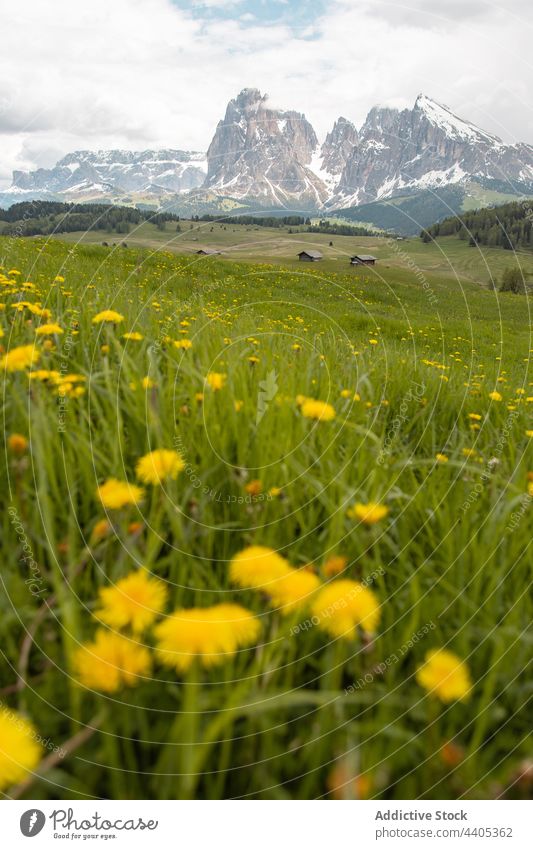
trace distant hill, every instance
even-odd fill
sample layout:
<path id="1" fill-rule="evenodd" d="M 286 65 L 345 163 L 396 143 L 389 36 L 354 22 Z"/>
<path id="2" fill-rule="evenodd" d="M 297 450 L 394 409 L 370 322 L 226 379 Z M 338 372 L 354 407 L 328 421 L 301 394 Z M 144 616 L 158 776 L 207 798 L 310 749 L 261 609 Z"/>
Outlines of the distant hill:
<path id="1" fill-rule="evenodd" d="M 8 210 L 0 210 L 0 232 L 4 235 L 24 236 L 45 235 L 91 230 L 110 231 L 120 234 L 128 233 L 131 226 L 149 220 L 156 225 L 171 220 L 178 220 L 178 217 L 170 213 L 157 213 L 132 207 L 117 206 L 110 204 L 79 204 L 43 201 L 26 201 L 12 205 Z"/>
<path id="2" fill-rule="evenodd" d="M 458 238 L 469 242 L 471 246 L 480 245 L 492 247 L 501 247 L 508 250 L 533 250 L 533 204 L 529 201 L 513 202 L 490 208 L 486 208 L 462 213 L 458 216 L 452 216 L 423 229 L 420 235 L 423 240 L 428 241 L 437 237 L 454 235 Z"/>

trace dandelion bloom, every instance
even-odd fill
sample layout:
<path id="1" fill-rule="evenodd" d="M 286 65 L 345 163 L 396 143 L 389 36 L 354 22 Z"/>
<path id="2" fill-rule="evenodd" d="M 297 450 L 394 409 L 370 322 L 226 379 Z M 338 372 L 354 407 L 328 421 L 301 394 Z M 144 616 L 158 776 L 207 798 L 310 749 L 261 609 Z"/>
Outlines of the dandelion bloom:
<path id="1" fill-rule="evenodd" d="M 330 583 L 319 592 L 311 605 L 311 611 L 319 620 L 319 627 L 334 637 L 339 638 L 349 639 L 354 638 L 358 625 L 366 632 L 373 633 L 378 625 L 380 617 L 380 607 L 379 602 L 374 592 L 360 583 L 347 579 L 342 579 Z"/>
<path id="2" fill-rule="evenodd" d="M 191 349 L 193 344 L 191 340 L 189 339 L 181 339 L 183 340 L 178 340 L 173 342 L 174 347 L 178 349 L 181 349 L 186 350 Z"/>
<path id="3" fill-rule="evenodd" d="M 13 348 L 4 355 L 0 361 L 0 368 L 11 372 L 23 370 L 38 362 L 40 355 L 39 351 L 32 345 L 26 345 Z"/>
<path id="4" fill-rule="evenodd" d="M 418 670 L 416 676 L 418 683 L 429 692 L 445 703 L 467 698 L 472 688 L 468 666 L 456 654 L 444 649 L 436 649 L 426 653 L 425 662 Z"/>
<path id="5" fill-rule="evenodd" d="M 349 518 L 356 519 L 367 525 L 373 525 L 377 523 L 388 515 L 390 509 L 386 506 L 373 501 L 366 503 L 358 502 L 347 510 L 347 514 Z"/>
<path id="6" fill-rule="evenodd" d="M 38 327 L 35 331 L 37 335 L 44 335 L 63 334 L 64 331 L 58 324 L 52 323 L 48 324 L 44 324 Z"/>
<path id="7" fill-rule="evenodd" d="M 146 390 L 153 388 L 157 385 L 156 384 L 149 376 L 146 376 L 142 378 L 141 383 L 142 388 Z"/>
<path id="8" fill-rule="evenodd" d="M 488 394 L 488 397 L 492 400 L 497 402 L 501 401 L 503 396 L 497 391 L 493 391 Z"/>
<path id="9" fill-rule="evenodd" d="M 205 379 L 206 382 L 212 390 L 216 391 L 221 390 L 225 386 L 227 375 L 222 373 L 214 372 L 209 372 Z"/>
<path id="10" fill-rule="evenodd" d="M 288 573 L 272 582 L 265 589 L 273 607 L 278 608 L 285 614 L 289 613 L 293 610 L 308 604 L 312 596 L 320 585 L 320 580 L 314 573 L 305 569 L 291 569 Z"/>
<path id="11" fill-rule="evenodd" d="M 135 686 L 140 682 L 140 678 L 148 674 L 151 666 L 150 654 L 147 648 L 138 643 L 118 634 L 98 629 L 94 641 L 85 644 L 75 652 L 74 666 L 77 677 L 86 687 L 104 692 L 116 692 L 122 686 Z"/>
<path id="12" fill-rule="evenodd" d="M 97 324 L 105 322 L 114 323 L 119 323 L 124 320 L 124 316 L 117 312 L 113 310 L 105 310 L 100 312 L 95 316 L 93 317 L 92 322 L 93 324 Z"/>
<path id="13" fill-rule="evenodd" d="M 101 607 L 96 611 L 95 616 L 110 627 L 119 629 L 129 626 L 136 634 L 144 631 L 164 608 L 167 596 L 167 590 L 163 581 L 150 577 L 146 571 L 142 570 L 133 573 L 118 581 L 114 586 L 102 588 L 99 593 L 99 598 Z"/>
<path id="14" fill-rule="evenodd" d="M 184 470 L 185 464 L 181 456 L 177 451 L 171 450 L 159 449 L 145 455 L 137 461 L 136 472 L 137 476 L 143 483 L 155 485 L 161 484 L 166 479 L 176 479 L 180 471 Z"/>
<path id="15" fill-rule="evenodd" d="M 125 481 L 121 481 L 114 478 L 110 478 L 103 484 L 97 488 L 97 494 L 103 506 L 112 509 L 119 509 L 125 506 L 138 504 L 142 499 L 144 495 L 144 490 L 138 486 L 132 485 Z"/>
<path id="16" fill-rule="evenodd" d="M 263 486 L 261 480 L 257 479 L 252 479 L 245 487 L 245 491 L 249 494 L 253 496 L 257 496 L 262 492 Z"/>
<path id="17" fill-rule="evenodd" d="M 21 455 L 25 453 L 28 447 L 28 442 L 27 438 L 23 435 L 18 433 L 14 433 L 9 436 L 7 440 L 7 444 L 9 449 L 12 453 L 17 455 Z"/>
<path id="18" fill-rule="evenodd" d="M 131 341 L 142 341 L 144 337 L 141 333 L 137 332 L 127 332 L 122 335 L 122 338 Z"/>
<path id="19" fill-rule="evenodd" d="M 444 454 L 439 452 L 435 455 L 435 459 L 438 464 L 445 464 L 448 462 L 449 458 Z"/>
<path id="20" fill-rule="evenodd" d="M 324 564 L 324 573 L 326 577 L 331 577 L 339 574 L 344 571 L 348 563 L 348 558 L 341 555 L 331 555 Z"/>
<path id="21" fill-rule="evenodd" d="M 334 419 L 336 414 L 333 406 L 325 402 L 318 400 L 306 398 L 301 405 L 301 412 L 304 417 L 321 421 L 330 421 Z"/>
<path id="22" fill-rule="evenodd" d="M 230 577 L 232 582 L 242 587 L 259 589 L 264 587 L 265 585 L 290 573 L 291 568 L 286 560 L 271 548 L 260 546 L 251 546 L 241 551 L 232 559 L 230 567 Z"/>
<path id="23" fill-rule="evenodd" d="M 157 625 L 154 630 L 157 642 L 158 655 L 163 663 L 174 668 L 179 672 L 185 672 L 191 665 L 195 657 L 200 658 L 203 666 L 208 667 L 220 664 L 226 659 L 236 654 L 237 650 L 251 645 L 256 642 L 260 632 L 260 622 L 251 612 L 236 604 L 220 604 L 210 607 L 179 610 Z"/>
<path id="24" fill-rule="evenodd" d="M 95 543 L 99 542 L 111 533 L 113 529 L 111 523 L 106 519 L 102 519 L 97 521 L 93 528 L 91 535 L 91 540 Z"/>
<path id="25" fill-rule="evenodd" d="M 41 758 L 42 749 L 37 741 L 38 735 L 33 725 L 19 714 L 4 706 L 0 711 L 0 790 L 22 781 L 36 768 Z"/>

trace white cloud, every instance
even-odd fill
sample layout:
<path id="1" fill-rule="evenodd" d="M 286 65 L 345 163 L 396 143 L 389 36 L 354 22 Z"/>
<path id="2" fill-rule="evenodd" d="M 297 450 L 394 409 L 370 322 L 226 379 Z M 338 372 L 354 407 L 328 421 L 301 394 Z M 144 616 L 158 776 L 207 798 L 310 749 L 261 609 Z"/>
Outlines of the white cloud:
<path id="1" fill-rule="evenodd" d="M 224 15 L 200 17 L 177 7 L 168 0 L 55 0 L 51 5 L 36 0 L 23 0 L 9 7 L 9 42 L 5 38 L 0 55 L 0 180 L 8 182 L 12 169 L 51 165 L 57 157 L 73 149 L 120 146 L 129 148 L 162 147 L 206 149 L 229 98 L 248 85 L 269 92 L 276 103 L 304 112 L 322 138 L 340 114 L 360 125 L 371 105 L 411 106 L 419 90 L 451 106 L 456 112 L 511 141 L 533 141 L 533 112 L 530 102 L 532 75 L 528 59 L 531 37 L 526 0 L 506 0 L 505 6 L 474 0 L 450 0 L 442 13 L 432 0 L 405 0 L 404 4 L 374 0 L 331 0 L 321 18 L 306 18 L 307 38 L 302 27 L 289 27 L 289 21 L 268 26 L 245 14 L 254 8 L 232 0 L 208 0 L 209 5 L 225 6 Z M 284 13 L 289 16 L 298 4 L 293 0 Z"/>

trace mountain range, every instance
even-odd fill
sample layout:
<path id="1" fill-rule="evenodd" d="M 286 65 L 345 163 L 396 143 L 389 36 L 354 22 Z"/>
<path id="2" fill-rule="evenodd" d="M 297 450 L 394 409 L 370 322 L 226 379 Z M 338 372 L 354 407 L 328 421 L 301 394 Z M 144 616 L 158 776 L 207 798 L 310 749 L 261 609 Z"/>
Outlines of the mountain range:
<path id="1" fill-rule="evenodd" d="M 415 219 L 417 227 L 426 223 L 420 219 L 420 209 L 437 201 L 443 208 L 429 222 L 464 207 L 481 206 L 518 196 L 533 196 L 533 146 L 524 143 L 510 144 L 460 118 L 447 108 L 421 93 L 412 109 L 372 108 L 359 130 L 349 119 L 340 116 L 321 144 L 307 117 L 299 112 L 276 108 L 256 88 L 247 88 L 228 103 L 223 119 L 218 124 L 206 153 L 173 149 L 136 152 L 123 150 L 70 152 L 52 168 L 14 172 L 12 186 L 0 196 L 1 206 L 32 198 L 154 204 L 183 211 L 274 209 L 297 210 L 328 214 L 342 210 L 345 217 L 371 221 L 395 211 L 403 219 Z"/>

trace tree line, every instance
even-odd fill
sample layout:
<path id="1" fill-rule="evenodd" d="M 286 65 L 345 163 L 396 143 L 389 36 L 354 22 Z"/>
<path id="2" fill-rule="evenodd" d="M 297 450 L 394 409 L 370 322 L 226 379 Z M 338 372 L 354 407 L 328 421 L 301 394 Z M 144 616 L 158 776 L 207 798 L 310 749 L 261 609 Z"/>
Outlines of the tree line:
<path id="1" fill-rule="evenodd" d="M 533 249 L 533 202 L 524 201 L 507 203 L 499 206 L 465 212 L 460 215 L 447 218 L 421 231 L 420 236 L 425 243 L 442 236 L 454 236 L 469 243 L 473 247 L 480 245 L 503 248 L 508 250 Z"/>
<path id="2" fill-rule="evenodd" d="M 8 224 L 2 230 L 3 235 L 29 236 L 93 230 L 113 232 L 120 234 L 128 233 L 131 227 L 145 221 L 150 221 L 160 228 L 168 221 L 178 221 L 179 217 L 171 213 L 155 213 L 134 207 L 118 206 L 110 204 L 80 204 L 49 201 L 25 201 L 13 205 L 7 210 L 0 209 L 0 220 Z"/>

